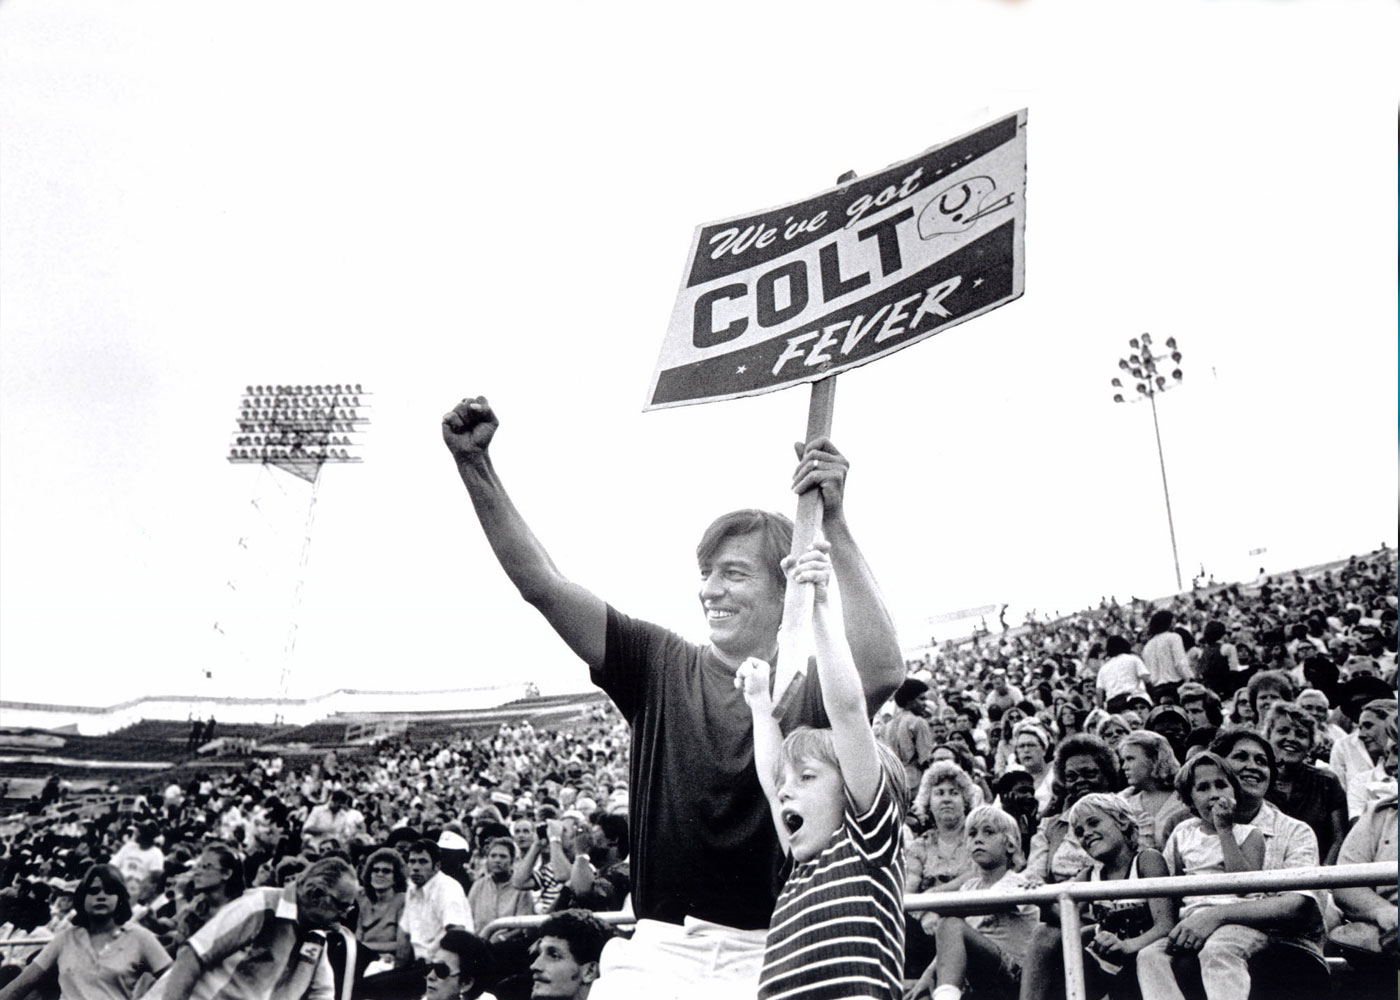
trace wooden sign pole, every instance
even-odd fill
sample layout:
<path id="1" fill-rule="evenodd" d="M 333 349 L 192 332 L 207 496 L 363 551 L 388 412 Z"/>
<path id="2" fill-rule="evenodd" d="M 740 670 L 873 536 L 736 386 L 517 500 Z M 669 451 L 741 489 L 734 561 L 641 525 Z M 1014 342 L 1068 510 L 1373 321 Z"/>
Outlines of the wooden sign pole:
<path id="1" fill-rule="evenodd" d="M 795 585 L 789 580 L 786 585 L 783 617 L 778 638 L 778 656 L 773 690 L 783 692 L 774 709 L 774 717 L 781 718 L 797 694 L 806 676 L 807 637 L 810 633 L 815 588 L 810 584 Z M 834 409 L 836 376 L 832 375 L 812 383 L 804 445 L 817 438 L 830 435 Z M 820 489 L 813 488 L 799 496 L 790 554 L 795 558 L 806 552 L 811 546 L 820 528 L 823 510 Z M 838 178 L 838 185 L 856 179 L 855 171 L 847 171 Z"/>

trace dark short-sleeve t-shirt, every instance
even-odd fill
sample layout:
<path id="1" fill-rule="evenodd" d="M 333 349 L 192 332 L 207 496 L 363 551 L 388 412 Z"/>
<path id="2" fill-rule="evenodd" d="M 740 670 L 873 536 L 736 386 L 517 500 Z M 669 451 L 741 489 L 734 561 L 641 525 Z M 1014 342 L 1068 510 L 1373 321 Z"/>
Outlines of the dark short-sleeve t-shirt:
<path id="1" fill-rule="evenodd" d="M 663 627 L 630 618 L 609 606 L 605 660 L 591 675 L 629 722 L 632 732 L 629 792 L 634 913 L 640 918 L 679 923 L 690 916 L 742 929 L 766 929 L 780 888 L 781 854 L 770 811 L 755 770 L 750 710 L 734 684 L 734 671 L 722 663 L 708 646 L 696 646 Z M 829 726 L 822 707 L 814 663 L 810 663 L 803 689 L 780 721 L 784 734 L 799 725 Z"/>

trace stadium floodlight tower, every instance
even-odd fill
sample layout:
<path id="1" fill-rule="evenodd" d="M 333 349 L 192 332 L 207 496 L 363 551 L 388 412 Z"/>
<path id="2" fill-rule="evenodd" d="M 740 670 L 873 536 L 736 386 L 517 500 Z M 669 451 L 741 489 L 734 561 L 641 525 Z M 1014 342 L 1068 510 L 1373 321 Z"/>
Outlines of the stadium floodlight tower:
<path id="1" fill-rule="evenodd" d="M 1168 337 L 1165 342 L 1166 352 L 1155 355 L 1151 335 L 1145 332 L 1140 338 L 1131 338 L 1128 343 L 1132 351 L 1129 356 L 1118 360 L 1118 367 L 1136 380 L 1135 389 L 1137 395 L 1128 399 L 1120 392 L 1112 396 L 1115 403 L 1148 401 L 1151 407 L 1176 578 L 1178 593 L 1183 589 L 1156 405 L 1156 396 L 1179 386 L 1184 378 L 1180 364 L 1182 357 L 1174 337 Z M 1174 365 L 1168 376 L 1159 370 L 1159 363 L 1169 361 Z M 1111 383 L 1114 388 L 1123 389 L 1123 382 L 1116 376 Z"/>
<path id="2" fill-rule="evenodd" d="M 277 696 L 287 698 L 305 575 L 322 469 L 328 464 L 361 464 L 361 437 L 369 423 L 370 394 L 358 383 L 330 384 L 270 384 L 246 386 L 240 402 L 236 428 L 226 459 L 234 465 L 258 465 L 268 469 L 278 469 L 311 485 L 301 542 L 290 624 L 284 650 Z"/>

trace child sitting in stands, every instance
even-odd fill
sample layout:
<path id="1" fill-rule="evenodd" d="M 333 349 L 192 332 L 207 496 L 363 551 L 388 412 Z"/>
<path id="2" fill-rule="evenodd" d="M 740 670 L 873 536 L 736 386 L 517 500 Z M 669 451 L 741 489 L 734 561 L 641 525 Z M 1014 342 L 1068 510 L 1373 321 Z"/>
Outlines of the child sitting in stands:
<path id="1" fill-rule="evenodd" d="M 1162 853 L 1172 876 L 1215 874 L 1262 870 L 1266 845 L 1261 831 L 1252 825 L 1235 823 L 1234 816 L 1241 787 L 1231 767 L 1219 756 L 1207 750 L 1189 759 L 1179 770 L 1175 783 L 1177 792 L 1194 816 L 1174 828 Z M 1139 952 L 1138 973 L 1143 1000 L 1181 1000 L 1182 994 L 1170 970 L 1171 937 L 1162 937 Z M 1180 919 L 1202 908 L 1239 902 L 1246 897 L 1229 892 L 1182 897 Z"/>
<path id="2" fill-rule="evenodd" d="M 961 1000 L 965 979 L 979 998 L 1014 998 L 1018 994 L 1021 962 L 1039 919 L 1036 906 L 1022 903 L 990 914 L 966 917 L 943 916 L 936 929 L 937 957 L 906 996 L 913 1000 L 930 992 L 933 1000 Z M 1000 808 L 985 805 L 974 808 L 966 818 L 966 833 L 969 853 L 978 870 L 962 889 L 1013 891 L 1032 887 L 1024 875 L 1012 869 L 1024 861 L 1019 830 L 1014 819 Z"/>
<path id="3" fill-rule="evenodd" d="M 753 717 L 755 764 L 785 854 L 787 878 L 771 918 L 758 997 L 841 996 L 899 1000 L 904 942 L 902 829 L 905 806 L 905 769 L 889 748 L 876 740 L 867 715 L 865 694 L 839 619 L 829 606 L 827 590 L 832 573 L 828 543 L 819 541 L 795 562 L 790 557 L 782 562 L 793 583 L 814 585 L 813 633 L 820 690 L 831 729 L 797 728 L 784 740 L 775 717 L 769 665 L 751 657 L 740 668 L 735 677 Z"/>
<path id="4" fill-rule="evenodd" d="M 1175 922 L 1175 906 L 1172 898 L 1137 898 L 1101 900 L 1080 904 L 1081 926 L 1086 949 L 1083 965 L 1087 995 L 1118 997 L 1137 993 L 1136 955 L 1151 943 L 1168 935 Z M 1137 813 L 1119 795 L 1107 793 L 1088 793 L 1076 801 L 1066 814 L 1073 833 L 1093 862 L 1075 880 L 1095 882 L 1168 876 L 1167 864 L 1159 850 L 1139 847 Z M 1024 959 L 1020 994 L 1023 1000 L 1035 1000 L 1054 993 L 1054 984 L 1063 980 L 1063 953 L 1057 906 L 1047 906 L 1041 911 L 1046 922 L 1036 929 Z"/>

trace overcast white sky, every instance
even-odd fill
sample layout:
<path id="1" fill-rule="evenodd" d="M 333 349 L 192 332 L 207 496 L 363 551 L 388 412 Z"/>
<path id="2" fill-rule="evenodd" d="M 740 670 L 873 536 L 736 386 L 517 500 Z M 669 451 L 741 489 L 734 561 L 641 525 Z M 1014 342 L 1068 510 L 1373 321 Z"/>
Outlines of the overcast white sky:
<path id="1" fill-rule="evenodd" d="M 103 705 L 142 693 L 275 693 L 301 575 L 291 694 L 345 687 L 444 688 L 533 679 L 547 692 L 586 688 L 586 671 L 511 590 L 484 542 L 438 432 L 440 414 L 463 395 L 486 393 L 501 414 L 496 466 L 561 568 L 621 608 L 701 638 L 692 547 L 712 516 L 739 505 L 793 511 L 791 443 L 804 429 L 808 391 L 641 413 L 694 225 L 813 195 L 848 167 L 865 174 L 1022 107 L 1029 109 L 1025 296 L 1017 302 L 839 378 L 833 438 L 852 459 L 848 512 L 910 646 L 948 632 L 925 616 L 992 602 L 1067 612 L 1109 594 L 1165 595 L 1174 581 L 1149 408 L 1111 403 L 1116 360 L 1142 331 L 1180 341 L 1186 379 L 1159 407 L 1184 577 L 1203 566 L 1222 580 L 1368 551 L 1396 536 L 1396 3 L 1311 0 L 708 4 L 211 3 L 5 0 L 0 18 L 0 698 Z M 310 486 L 279 472 L 224 461 L 245 384 L 349 382 L 375 392 L 364 465 L 324 470 L 305 569 L 299 570 Z"/>

